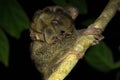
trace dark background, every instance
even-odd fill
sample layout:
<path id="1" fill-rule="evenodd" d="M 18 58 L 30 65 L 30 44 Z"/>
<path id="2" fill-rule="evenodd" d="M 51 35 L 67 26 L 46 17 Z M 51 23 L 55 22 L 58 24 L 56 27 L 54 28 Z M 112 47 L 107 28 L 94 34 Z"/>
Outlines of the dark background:
<path id="1" fill-rule="evenodd" d="M 24 80 L 22 79 L 31 80 L 41 80 L 41 75 L 36 69 L 33 62 L 31 61 L 29 49 L 30 43 L 31 41 L 29 36 L 29 32 L 30 31 L 26 30 L 21 34 L 21 38 L 18 40 L 12 37 L 7 34 L 9 40 L 10 46 L 9 67 L 5 67 L 1 62 L 0 65 L 0 80 L 20 80 L 18 79 Z M 112 71 L 107 73 L 104 73 L 97 70 L 88 65 L 84 59 L 85 58 L 81 59 L 70 73 L 65 79 L 66 80 L 115 80 L 116 74 L 118 70 L 120 70 L 120 69 L 115 70 Z M 118 47 L 120 44 L 120 28 L 119 30 L 120 22 L 120 16 L 118 11 L 115 17 L 114 17 L 108 25 L 106 29 L 103 34 L 105 37 L 105 39 L 103 40 L 110 48 L 114 54 L 113 54 L 115 58 L 115 61 L 119 60 L 120 56 L 120 52 L 118 51 Z M 94 17 L 98 17 L 98 16 L 101 12 L 105 6 L 107 4 L 108 0 L 87 0 L 88 10 L 88 15 L 79 15 L 75 22 L 77 27 L 82 25 L 80 23 L 80 22 L 86 19 Z M 56 5 L 50 0 L 18 0 L 21 5 L 28 16 L 30 20 L 30 22 L 35 11 L 39 10 L 37 9 L 42 9 L 47 6 Z"/>

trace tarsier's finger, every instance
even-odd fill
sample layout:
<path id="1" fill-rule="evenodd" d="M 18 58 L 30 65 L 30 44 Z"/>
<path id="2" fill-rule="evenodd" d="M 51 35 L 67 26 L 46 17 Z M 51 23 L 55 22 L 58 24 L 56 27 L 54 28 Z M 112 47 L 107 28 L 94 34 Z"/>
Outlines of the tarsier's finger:
<path id="1" fill-rule="evenodd" d="M 104 36 L 100 33 L 102 32 L 101 29 L 92 27 L 93 26 L 88 27 L 83 33 L 86 35 L 94 35 L 94 40 L 92 44 L 93 45 L 99 44 L 99 43 L 103 38 L 104 40 Z"/>

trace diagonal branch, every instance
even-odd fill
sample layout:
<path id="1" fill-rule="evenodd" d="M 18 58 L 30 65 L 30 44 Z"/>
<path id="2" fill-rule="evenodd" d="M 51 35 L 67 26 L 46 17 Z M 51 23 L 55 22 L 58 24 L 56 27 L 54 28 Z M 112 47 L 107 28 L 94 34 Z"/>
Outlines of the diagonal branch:
<path id="1" fill-rule="evenodd" d="M 89 47 L 90 47 L 94 40 L 94 35 L 81 35 L 83 36 L 79 37 L 78 38 L 75 42 L 75 46 L 74 44 L 73 49 L 72 51 L 68 51 L 67 54 L 69 54 L 62 62 L 58 68 L 52 73 L 48 79 L 49 80 L 62 80 L 66 77 L 76 64 L 80 58 L 81 58 L 85 55 L 84 54 Z M 102 30 L 103 32 L 106 26 L 118 10 L 120 10 L 120 0 L 110 0 L 105 8 L 101 14 L 95 21 L 94 23 L 90 25 L 90 26 L 94 28 L 101 29 L 101 34 L 102 32 Z M 79 59 L 78 57 L 79 55 Z"/>
<path id="2" fill-rule="evenodd" d="M 100 15 L 95 21 L 92 25 L 93 27 L 102 29 L 103 30 L 104 30 L 106 26 L 109 22 L 114 16 L 119 9 L 120 7 L 120 0 L 110 0 L 107 5 L 103 11 Z"/>

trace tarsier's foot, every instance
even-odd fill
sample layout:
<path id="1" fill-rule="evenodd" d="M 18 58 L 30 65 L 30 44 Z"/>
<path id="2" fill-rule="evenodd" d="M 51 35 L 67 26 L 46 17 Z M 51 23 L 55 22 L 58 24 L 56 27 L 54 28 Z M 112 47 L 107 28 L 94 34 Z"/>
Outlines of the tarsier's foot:
<path id="1" fill-rule="evenodd" d="M 84 32 L 84 34 L 90 35 L 94 35 L 94 40 L 92 44 L 93 45 L 99 44 L 99 43 L 103 38 L 104 40 L 104 36 L 100 33 L 102 32 L 101 29 L 92 27 L 93 26 L 89 26 Z"/>

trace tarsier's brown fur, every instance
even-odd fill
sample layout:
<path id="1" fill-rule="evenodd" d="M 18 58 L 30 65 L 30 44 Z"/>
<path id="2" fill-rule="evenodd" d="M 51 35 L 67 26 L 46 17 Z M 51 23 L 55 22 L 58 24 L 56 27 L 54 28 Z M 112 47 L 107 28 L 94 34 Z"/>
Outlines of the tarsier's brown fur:
<path id="1" fill-rule="evenodd" d="M 78 15 L 78 11 L 77 9 L 73 7 L 69 7 L 65 8 L 57 6 L 51 6 L 53 7 L 48 7 L 44 9 L 37 12 L 36 13 L 34 17 L 34 19 L 31 25 L 30 30 L 30 36 L 33 41 L 31 44 L 32 59 L 34 60 L 37 68 L 44 76 L 46 78 L 48 78 L 50 74 L 54 71 L 63 59 L 64 59 L 66 51 L 70 50 L 73 45 L 73 42 L 76 38 L 77 33 L 74 24 L 74 20 L 77 16 Z"/>
<path id="2" fill-rule="evenodd" d="M 71 49 L 74 45 L 74 40 L 75 42 L 77 38 L 80 37 L 81 33 L 80 31 L 75 29 L 74 21 L 75 19 L 78 15 L 78 9 L 74 7 L 68 7 L 64 8 L 59 6 L 51 6 L 41 10 L 37 11 L 35 15 L 34 16 L 33 22 L 31 23 L 30 32 L 30 36 L 33 41 L 31 43 L 31 51 L 32 59 L 33 59 L 38 70 L 43 74 L 45 80 L 46 79 L 50 76 L 50 75 L 59 65 L 66 56 L 70 54 L 65 54 L 69 51 L 73 49 Z"/>

